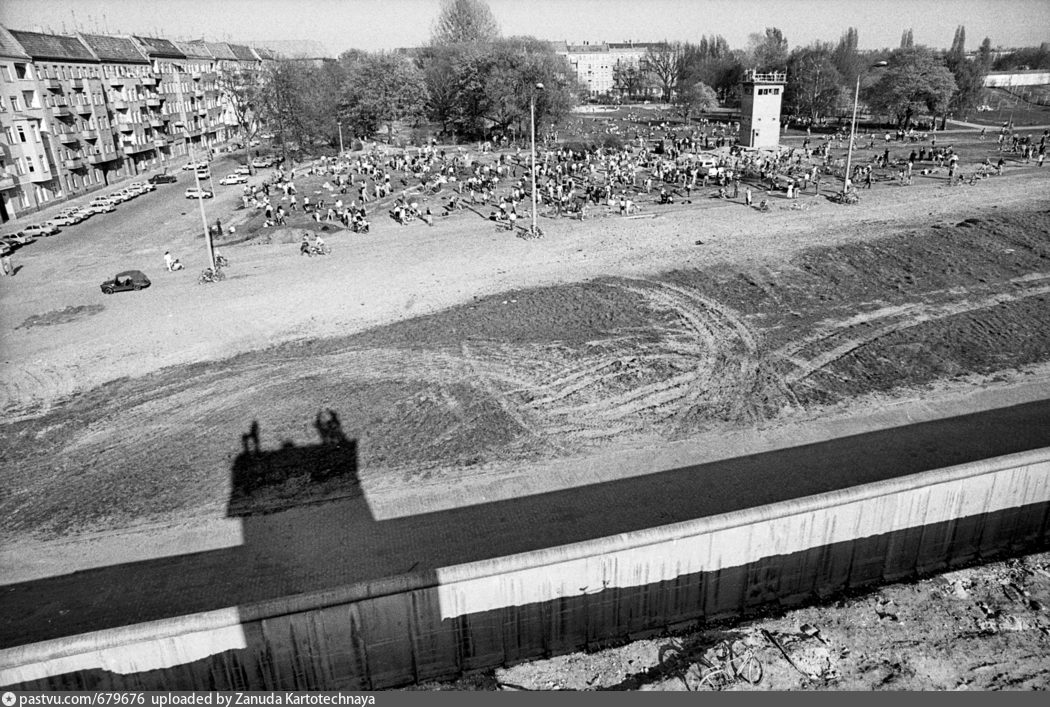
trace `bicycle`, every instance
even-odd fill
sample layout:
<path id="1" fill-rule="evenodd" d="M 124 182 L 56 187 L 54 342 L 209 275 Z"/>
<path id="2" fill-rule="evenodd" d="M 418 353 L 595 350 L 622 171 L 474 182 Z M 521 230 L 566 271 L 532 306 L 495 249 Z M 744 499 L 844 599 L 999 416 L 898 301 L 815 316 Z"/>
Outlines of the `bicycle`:
<path id="1" fill-rule="evenodd" d="M 701 687 L 706 686 L 716 690 L 721 690 L 740 681 L 750 684 L 758 684 L 763 676 L 763 667 L 751 648 L 744 646 L 741 651 L 734 650 L 734 644 L 723 640 L 714 650 L 714 661 L 708 661 L 701 658 L 701 663 L 706 664 L 706 670 L 701 668 L 701 677 L 699 683 Z"/>
<path id="2" fill-rule="evenodd" d="M 213 271 L 210 267 L 204 269 L 198 279 L 198 284 L 201 284 L 217 282 L 225 280 L 226 276 L 221 267 L 217 266 Z"/>

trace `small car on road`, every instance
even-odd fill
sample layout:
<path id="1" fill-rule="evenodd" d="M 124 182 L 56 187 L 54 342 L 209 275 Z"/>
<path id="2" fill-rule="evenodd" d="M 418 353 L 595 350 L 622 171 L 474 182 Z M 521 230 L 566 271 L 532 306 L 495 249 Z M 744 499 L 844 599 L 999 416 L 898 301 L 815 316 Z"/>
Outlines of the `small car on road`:
<path id="1" fill-rule="evenodd" d="M 147 276 L 142 272 L 137 270 L 129 270 L 117 274 L 113 279 L 103 282 L 100 286 L 102 292 L 106 294 L 112 294 L 116 292 L 131 290 L 140 290 L 150 286 L 151 282 Z"/>
<path id="2" fill-rule="evenodd" d="M 177 177 L 172 174 L 164 173 L 162 174 L 154 175 L 149 178 L 149 183 L 154 185 L 164 183 L 173 183 L 177 182 Z"/>
<path id="3" fill-rule="evenodd" d="M 252 166 L 256 168 L 266 168 L 271 166 L 274 162 L 269 158 L 257 158 L 251 162 Z"/>
<path id="4" fill-rule="evenodd" d="M 44 236 L 50 236 L 58 233 L 60 230 L 57 225 L 50 222 L 36 224 L 31 224 L 23 228 L 20 232 L 26 235 L 34 238 Z"/>
<path id="5" fill-rule="evenodd" d="M 23 230 L 16 233 L 3 236 L 3 240 L 9 244 L 13 249 L 34 242 L 35 238 L 27 234 Z"/>
<path id="6" fill-rule="evenodd" d="M 91 213 L 75 208 L 71 208 L 63 211 L 58 214 L 51 219 L 53 223 L 61 227 L 77 224 L 87 219 Z"/>
<path id="7" fill-rule="evenodd" d="M 220 182 L 221 185 L 227 185 L 244 184 L 248 182 L 247 176 L 236 173 L 226 175 Z"/>
<path id="8" fill-rule="evenodd" d="M 111 199 L 103 197 L 97 197 L 87 204 L 87 208 L 96 214 L 101 213 L 111 212 L 116 210 L 116 203 Z"/>
<path id="9" fill-rule="evenodd" d="M 235 173 L 240 175 L 244 175 L 246 176 L 251 174 L 249 165 L 241 165 L 236 168 Z"/>
<path id="10" fill-rule="evenodd" d="M 205 199 L 212 198 L 214 194 L 210 191 L 202 188 L 191 187 L 185 191 L 185 198 L 190 199 Z"/>

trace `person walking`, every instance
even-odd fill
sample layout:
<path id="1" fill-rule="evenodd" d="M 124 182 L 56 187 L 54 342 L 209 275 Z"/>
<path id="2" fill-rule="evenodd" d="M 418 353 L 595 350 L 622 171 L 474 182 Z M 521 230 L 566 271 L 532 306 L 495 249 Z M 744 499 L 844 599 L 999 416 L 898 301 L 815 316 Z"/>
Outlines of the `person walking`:
<path id="1" fill-rule="evenodd" d="M 0 257 L 0 268 L 2 271 L 4 276 L 13 276 L 14 272 L 11 261 L 10 255 L 4 255 Z"/>

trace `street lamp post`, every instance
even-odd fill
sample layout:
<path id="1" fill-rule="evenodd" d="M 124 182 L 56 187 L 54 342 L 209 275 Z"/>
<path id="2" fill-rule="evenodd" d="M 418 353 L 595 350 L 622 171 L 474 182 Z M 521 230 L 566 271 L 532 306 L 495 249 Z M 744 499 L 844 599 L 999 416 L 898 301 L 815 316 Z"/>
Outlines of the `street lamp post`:
<path id="1" fill-rule="evenodd" d="M 843 187 L 843 200 L 849 192 L 852 151 L 855 140 L 856 121 L 859 99 L 860 74 L 859 73 L 856 82 L 850 134 L 848 148 Z M 884 61 L 880 61 L 869 68 L 878 68 L 885 67 L 888 62 Z"/>
<path id="2" fill-rule="evenodd" d="M 201 196 L 201 183 L 198 171 L 198 166 L 200 162 L 195 149 L 193 153 L 195 181 L 196 181 L 199 207 L 202 220 L 203 231 L 205 239 L 208 255 L 210 268 L 214 273 L 215 269 L 214 251 L 211 237 L 211 233 L 208 226 L 204 206 L 204 200 Z"/>
<path id="3" fill-rule="evenodd" d="M 535 126 L 535 100 L 537 91 L 542 91 L 544 87 L 542 83 L 537 83 L 531 96 L 530 105 L 531 143 L 532 197 L 532 235 L 536 235 L 537 231 L 537 194 L 536 171 L 536 149 Z"/>

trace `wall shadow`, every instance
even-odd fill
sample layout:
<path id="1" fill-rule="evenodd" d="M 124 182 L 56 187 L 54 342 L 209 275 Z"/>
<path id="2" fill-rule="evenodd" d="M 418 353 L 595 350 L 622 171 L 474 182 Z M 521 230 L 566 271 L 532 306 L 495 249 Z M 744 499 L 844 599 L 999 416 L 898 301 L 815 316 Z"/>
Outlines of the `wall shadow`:
<path id="1" fill-rule="evenodd" d="M 249 429 L 232 464 L 229 515 L 242 523 L 243 543 L 236 547 L 128 563 L 0 587 L 0 649 L 91 631 L 326 590 L 410 573 L 430 581 L 442 567 L 625 533 L 1008 454 L 1050 447 L 1050 400 L 1031 403 L 569 489 L 500 501 L 474 503 L 467 497 L 459 508 L 376 520 L 359 485 L 357 443 L 343 431 L 335 413 L 320 414 L 314 422 L 320 441 L 317 445 L 264 447 L 257 424 Z M 782 576 L 757 587 L 746 566 L 739 590 L 773 602 L 784 589 Z M 442 620 L 439 604 L 422 602 L 411 621 L 443 626 L 445 621 L 476 623 L 478 615 Z M 330 484 L 348 492 L 339 499 L 290 505 L 289 499 L 310 498 L 310 489 Z M 661 589 L 654 585 L 630 590 L 607 590 L 611 596 L 642 592 L 652 615 L 660 614 L 662 604 L 652 599 Z M 390 623 L 388 636 L 370 636 L 375 643 L 420 639 L 401 636 L 407 625 Z M 245 655 L 268 655 L 258 628 L 251 630 Z M 800 585 L 824 560 L 809 557 L 796 572 Z M 385 665 L 382 654 L 372 654 L 368 668 L 372 674 Z M 90 671 L 82 684 L 101 685 L 103 671 Z M 485 664 L 480 658 L 464 663 L 465 670 Z M 546 645 L 538 653 L 557 652 L 558 646 Z M 639 615 L 631 619 L 641 626 L 650 617 Z M 297 496 L 281 495 L 294 490 L 308 492 Z M 272 502 L 275 498 L 285 504 L 279 511 Z M 187 682 L 166 686 L 190 688 Z M 64 677 L 51 684 L 70 684 Z M 728 590 L 723 577 L 716 584 Z"/>

